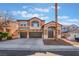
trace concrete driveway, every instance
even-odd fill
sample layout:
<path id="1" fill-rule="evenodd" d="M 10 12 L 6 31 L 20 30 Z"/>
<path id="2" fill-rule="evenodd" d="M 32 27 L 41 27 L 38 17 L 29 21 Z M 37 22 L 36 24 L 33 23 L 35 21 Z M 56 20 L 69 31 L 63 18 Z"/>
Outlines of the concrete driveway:
<path id="1" fill-rule="evenodd" d="M 39 45 L 43 45 L 43 39 L 36 39 L 32 38 L 34 39 L 21 39 L 9 40 L 1 42 L 0 43 L 0 44 L 4 44 L 8 45 L 6 44 L 10 45 L 8 44 L 13 45 L 13 44 L 16 45 L 14 44 L 21 45 L 35 45 L 33 46 L 37 45 L 35 46 Z"/>
<path id="2" fill-rule="evenodd" d="M 26 49 L 24 48 L 30 49 L 31 47 L 31 49 L 35 47 L 37 48 L 41 47 L 40 48 L 44 46 L 43 41 L 43 39 L 36 39 L 32 38 L 34 39 L 18 39 L 5 41 L 0 42 L 0 49 L 4 50 L 7 49 Z"/>

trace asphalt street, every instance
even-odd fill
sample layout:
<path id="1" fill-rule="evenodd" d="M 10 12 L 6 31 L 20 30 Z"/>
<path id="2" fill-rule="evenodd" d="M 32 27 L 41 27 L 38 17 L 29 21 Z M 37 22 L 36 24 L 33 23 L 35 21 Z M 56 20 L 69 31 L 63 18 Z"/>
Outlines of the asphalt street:
<path id="1" fill-rule="evenodd" d="M 41 55 L 39 54 L 37 55 L 40 56 L 42 56 L 42 54 L 46 54 L 44 56 L 46 55 L 47 57 L 46 53 L 47 55 L 47 50 L 46 52 L 44 51 L 45 52 L 41 51 L 42 52 L 36 51 L 28 51 L 22 50 L 24 51 L 20 50 L 22 51 L 14 50 L 0 50 L 0 56 L 33 56 L 35 53 L 41 53 Z M 61 56 L 79 56 L 79 51 L 53 51 L 48 53 L 52 53 L 51 54 L 47 56 L 53 56 L 54 53 L 55 54 Z M 54 56 L 55 56 L 56 55 L 54 55 Z"/>

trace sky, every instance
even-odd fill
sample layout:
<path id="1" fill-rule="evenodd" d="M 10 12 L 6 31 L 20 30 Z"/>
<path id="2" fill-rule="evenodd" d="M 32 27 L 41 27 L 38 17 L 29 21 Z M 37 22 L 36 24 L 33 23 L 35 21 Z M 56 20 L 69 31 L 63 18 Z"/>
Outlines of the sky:
<path id="1" fill-rule="evenodd" d="M 55 21 L 55 17 L 54 19 L 55 15 L 54 11 L 55 12 L 54 10 L 56 8 L 54 7 L 54 3 L 0 3 L 0 12 L 5 11 L 7 11 L 6 14 L 8 13 L 11 14 L 14 19 L 28 20 L 29 19 L 33 17 L 37 17 L 43 20 L 45 20 L 46 24 L 47 23 L 51 21 Z M 69 3 L 71 4 L 67 3 L 59 3 L 58 6 L 58 22 L 63 25 L 70 25 L 74 24 L 79 26 L 79 4 L 77 3 Z"/>

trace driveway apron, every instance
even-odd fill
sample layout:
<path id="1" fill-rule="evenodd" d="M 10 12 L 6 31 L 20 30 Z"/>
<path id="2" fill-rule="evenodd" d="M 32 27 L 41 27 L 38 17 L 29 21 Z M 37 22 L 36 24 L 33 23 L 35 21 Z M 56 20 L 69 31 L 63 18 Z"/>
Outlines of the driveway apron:
<path id="1" fill-rule="evenodd" d="M 27 39 L 23 38 L 25 39 L 19 39 L 11 40 L 0 42 L 0 49 L 7 49 L 5 48 L 10 49 L 8 48 L 15 49 L 23 49 L 27 48 L 31 49 L 34 48 L 32 49 L 37 48 L 42 48 L 44 46 L 43 41 L 44 40 L 40 38 L 40 39 L 31 38 L 33 39 Z"/>

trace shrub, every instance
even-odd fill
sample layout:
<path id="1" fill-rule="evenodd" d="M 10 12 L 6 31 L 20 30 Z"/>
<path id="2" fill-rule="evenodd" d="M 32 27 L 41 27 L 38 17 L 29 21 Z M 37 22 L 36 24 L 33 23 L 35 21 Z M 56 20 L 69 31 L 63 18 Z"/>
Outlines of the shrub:
<path id="1" fill-rule="evenodd" d="M 0 32 L 0 42 L 2 39 L 2 32 Z"/>
<path id="2" fill-rule="evenodd" d="M 7 32 L 0 32 L 0 40 L 6 40 L 6 39 L 9 35 L 9 33 Z"/>
<path id="3" fill-rule="evenodd" d="M 0 37 L 0 42 L 2 39 L 2 37 Z"/>
<path id="4" fill-rule="evenodd" d="M 8 36 L 7 39 L 7 40 L 11 40 L 12 38 L 12 36 Z"/>
<path id="5" fill-rule="evenodd" d="M 8 37 L 9 33 L 5 32 L 2 33 L 2 38 L 4 38 Z"/>

